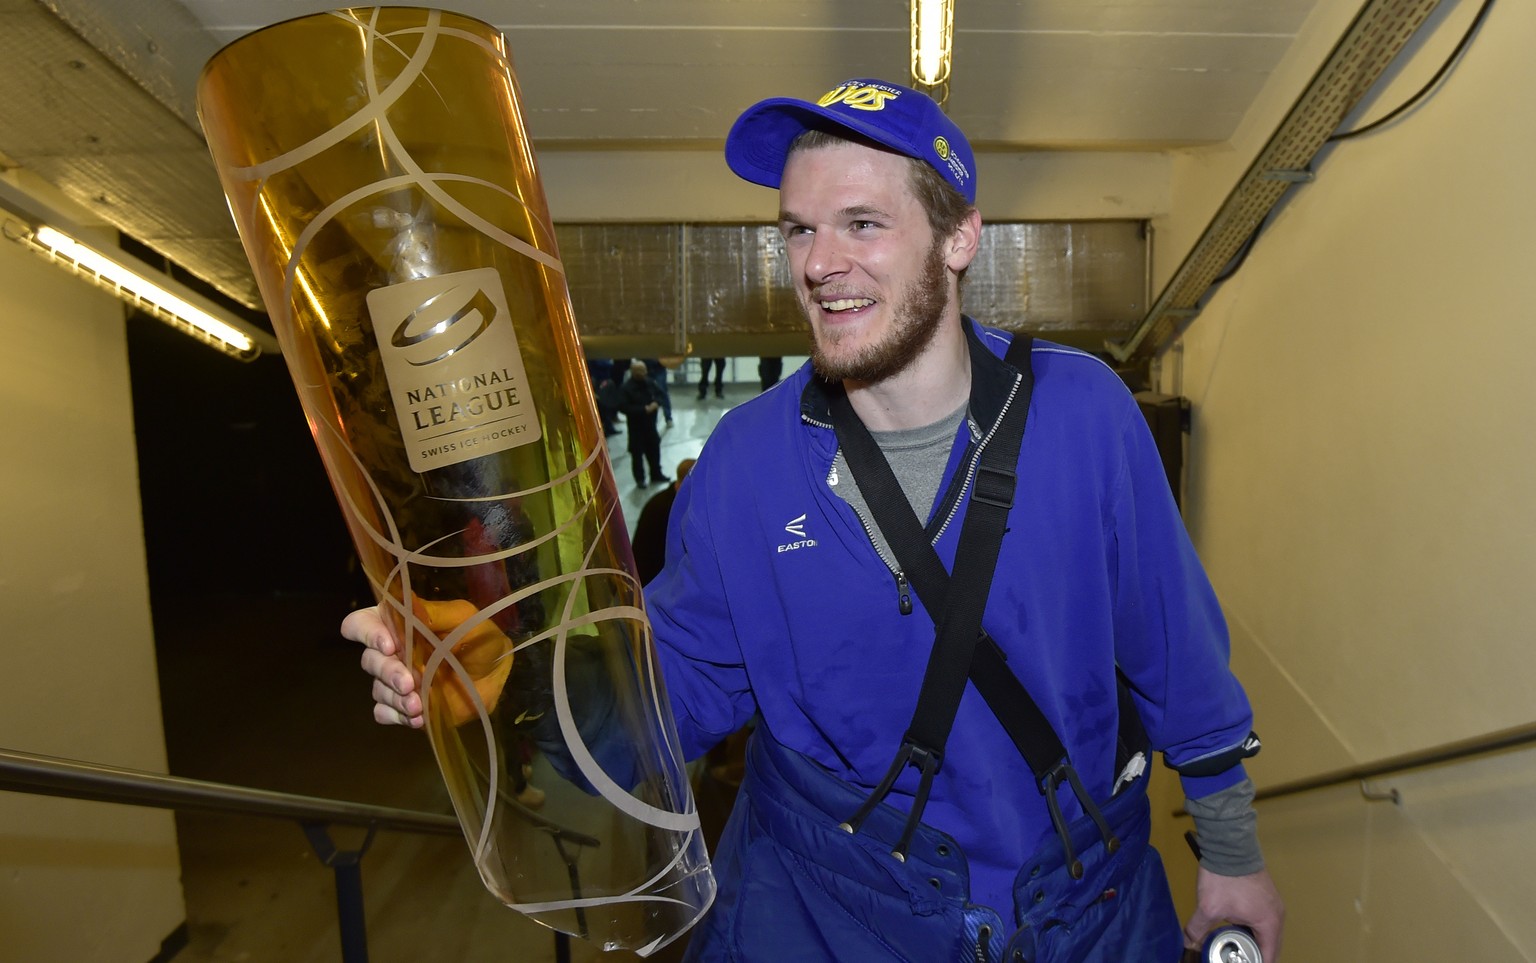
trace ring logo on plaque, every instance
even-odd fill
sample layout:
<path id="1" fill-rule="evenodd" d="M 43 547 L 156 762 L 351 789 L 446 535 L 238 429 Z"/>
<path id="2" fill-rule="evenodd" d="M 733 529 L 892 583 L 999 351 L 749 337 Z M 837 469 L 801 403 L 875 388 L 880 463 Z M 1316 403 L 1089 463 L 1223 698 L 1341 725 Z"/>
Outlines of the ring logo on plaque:
<path id="1" fill-rule="evenodd" d="M 542 437 L 499 272 L 485 268 L 407 281 L 367 292 L 366 303 L 412 471 L 424 472 L 538 441 Z"/>

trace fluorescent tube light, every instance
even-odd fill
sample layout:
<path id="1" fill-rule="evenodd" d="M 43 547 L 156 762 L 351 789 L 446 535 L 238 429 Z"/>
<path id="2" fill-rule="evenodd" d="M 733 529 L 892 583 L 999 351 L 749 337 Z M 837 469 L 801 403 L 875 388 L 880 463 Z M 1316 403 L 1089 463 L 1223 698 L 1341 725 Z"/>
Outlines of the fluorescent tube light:
<path id="1" fill-rule="evenodd" d="M 243 360 L 251 360 L 263 352 L 278 353 L 276 338 L 230 313 L 159 270 L 120 250 L 99 248 L 79 239 L 75 230 L 59 227 L 70 223 L 47 206 L 10 185 L 0 181 L 0 205 L 18 216 L 4 219 L 3 235 L 81 278 L 224 353 Z"/>
<path id="2" fill-rule="evenodd" d="M 948 81 L 952 64 L 952 47 L 954 0 L 911 0 L 911 71 L 913 79 L 919 84 L 927 86 L 940 86 Z"/>
<path id="3" fill-rule="evenodd" d="M 63 258 L 73 263 L 77 273 L 90 272 L 107 288 L 124 292 L 136 300 L 169 313 L 234 349 L 233 353 L 243 354 L 255 347 L 255 342 L 243 332 L 106 255 L 47 225 L 36 229 L 33 239 L 53 256 Z"/>

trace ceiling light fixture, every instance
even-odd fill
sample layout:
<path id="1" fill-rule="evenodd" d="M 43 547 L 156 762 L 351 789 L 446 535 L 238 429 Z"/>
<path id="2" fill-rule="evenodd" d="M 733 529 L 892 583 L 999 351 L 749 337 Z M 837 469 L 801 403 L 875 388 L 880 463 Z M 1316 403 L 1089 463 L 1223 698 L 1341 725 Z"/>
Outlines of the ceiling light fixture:
<path id="1" fill-rule="evenodd" d="M 954 0 L 911 0 L 911 74 L 917 84 L 929 87 L 938 87 L 948 82 L 952 64 L 952 49 Z"/>
<path id="2" fill-rule="evenodd" d="M 4 236 L 124 301 L 208 345 L 240 360 L 252 360 L 263 352 L 276 353 L 280 350 L 274 336 L 239 318 L 167 275 L 121 250 L 104 250 L 80 239 L 79 229 L 60 227 L 68 222 L 10 185 L 0 181 L 0 206 L 17 216 L 4 219 Z"/>

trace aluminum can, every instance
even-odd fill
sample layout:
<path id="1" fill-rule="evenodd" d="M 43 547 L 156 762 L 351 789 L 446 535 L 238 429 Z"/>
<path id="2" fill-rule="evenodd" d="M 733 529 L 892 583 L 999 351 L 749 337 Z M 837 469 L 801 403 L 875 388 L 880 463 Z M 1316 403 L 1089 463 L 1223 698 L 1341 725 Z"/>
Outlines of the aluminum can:
<path id="1" fill-rule="evenodd" d="M 1262 963 L 1262 957 L 1251 931 L 1247 927 L 1233 926 L 1219 928 L 1209 934 L 1203 944 L 1201 953 L 1197 959 L 1202 963 Z"/>

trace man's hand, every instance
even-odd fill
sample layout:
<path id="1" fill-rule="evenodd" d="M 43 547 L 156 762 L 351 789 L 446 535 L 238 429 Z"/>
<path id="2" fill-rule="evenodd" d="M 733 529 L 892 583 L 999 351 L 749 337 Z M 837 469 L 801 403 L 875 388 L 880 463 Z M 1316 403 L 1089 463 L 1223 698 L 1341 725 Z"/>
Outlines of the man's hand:
<path id="1" fill-rule="evenodd" d="M 1266 869 L 1249 875 L 1231 877 L 1215 874 L 1201 867 L 1197 875 L 1197 908 L 1184 930 L 1186 947 L 1197 949 L 1209 932 L 1225 922 L 1243 925 L 1252 929 L 1264 963 L 1279 963 L 1284 914 L 1284 904 Z"/>
<path id="2" fill-rule="evenodd" d="M 360 664 L 373 679 L 374 719 L 381 724 L 420 728 L 425 724 L 419 677 L 401 658 L 399 641 L 377 606 L 350 613 L 341 624 L 341 636 L 366 646 Z M 493 707 L 499 698 L 512 664 L 512 643 L 492 621 L 485 620 L 455 643 L 451 651 L 473 684 L 473 688 L 487 709 Z M 413 599 L 413 613 L 431 631 L 441 639 L 478 612 L 471 602 L 463 600 L 441 602 Z M 478 714 L 460 674 L 441 664 L 435 677 L 441 681 L 436 687 L 435 696 L 446 701 L 450 725 L 460 725 Z"/>
<path id="3" fill-rule="evenodd" d="M 351 612 L 341 624 L 341 636 L 366 646 L 361 658 L 362 669 L 373 678 L 372 695 L 375 703 L 373 715 L 376 722 L 387 725 L 403 725 L 420 729 L 425 723 L 417 676 L 404 663 L 399 654 L 400 645 L 392 629 L 382 617 L 377 606 Z"/>

